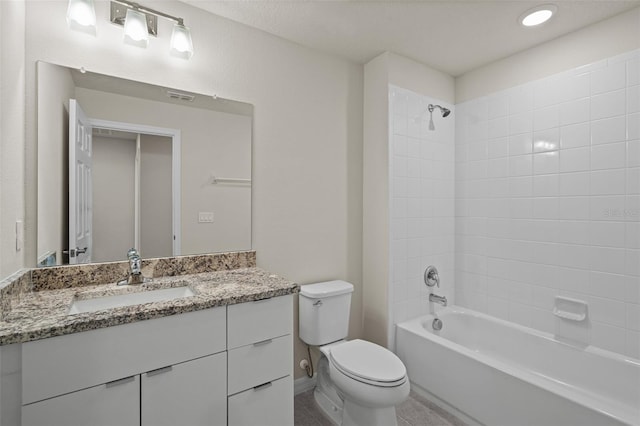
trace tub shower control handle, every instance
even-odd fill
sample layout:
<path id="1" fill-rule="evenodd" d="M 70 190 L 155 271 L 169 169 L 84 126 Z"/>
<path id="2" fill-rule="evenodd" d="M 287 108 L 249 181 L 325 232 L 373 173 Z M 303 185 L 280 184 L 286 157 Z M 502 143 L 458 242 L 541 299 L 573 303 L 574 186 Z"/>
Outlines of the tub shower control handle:
<path id="1" fill-rule="evenodd" d="M 440 287 L 439 283 L 440 281 L 438 272 L 436 268 L 436 267 L 431 265 L 427 267 L 424 273 L 424 280 L 425 284 L 429 287 L 433 287 L 437 285 L 439 287 Z"/>

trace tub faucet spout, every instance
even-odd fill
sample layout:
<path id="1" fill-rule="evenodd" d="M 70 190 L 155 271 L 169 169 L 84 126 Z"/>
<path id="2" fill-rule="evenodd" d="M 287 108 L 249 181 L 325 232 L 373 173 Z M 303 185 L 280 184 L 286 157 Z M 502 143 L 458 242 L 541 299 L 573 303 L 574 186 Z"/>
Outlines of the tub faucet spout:
<path id="1" fill-rule="evenodd" d="M 441 304 L 443 306 L 447 306 L 447 300 L 445 296 L 439 296 L 433 293 L 429 295 L 429 301 Z"/>

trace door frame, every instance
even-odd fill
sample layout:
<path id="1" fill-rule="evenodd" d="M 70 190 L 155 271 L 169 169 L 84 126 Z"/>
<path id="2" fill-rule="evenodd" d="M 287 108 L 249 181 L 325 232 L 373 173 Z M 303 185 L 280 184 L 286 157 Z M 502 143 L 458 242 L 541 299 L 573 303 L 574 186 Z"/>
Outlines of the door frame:
<path id="1" fill-rule="evenodd" d="M 89 118 L 91 125 L 96 128 L 108 129 L 136 133 L 168 137 L 172 139 L 172 200 L 173 256 L 177 256 L 181 254 L 181 189 L 180 185 L 181 171 L 181 129 L 165 128 L 140 124 L 111 121 L 101 119 Z"/>

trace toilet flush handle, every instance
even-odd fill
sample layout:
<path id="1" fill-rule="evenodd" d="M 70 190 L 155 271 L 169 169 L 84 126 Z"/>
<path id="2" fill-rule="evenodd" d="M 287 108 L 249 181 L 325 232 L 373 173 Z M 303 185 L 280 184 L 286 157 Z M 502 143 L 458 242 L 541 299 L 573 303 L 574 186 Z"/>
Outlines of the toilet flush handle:
<path id="1" fill-rule="evenodd" d="M 314 306 L 321 306 L 323 304 L 322 300 L 318 300 L 314 302 L 313 305 Z"/>

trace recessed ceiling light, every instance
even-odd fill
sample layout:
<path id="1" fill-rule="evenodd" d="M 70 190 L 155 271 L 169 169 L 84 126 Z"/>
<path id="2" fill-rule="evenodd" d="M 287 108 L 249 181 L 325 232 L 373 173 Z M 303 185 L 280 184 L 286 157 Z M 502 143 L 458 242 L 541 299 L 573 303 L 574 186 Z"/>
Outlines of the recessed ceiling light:
<path id="1" fill-rule="evenodd" d="M 549 20 L 552 16 L 557 10 L 557 6 L 550 4 L 538 6 L 527 11 L 520 16 L 519 19 L 520 24 L 527 27 L 537 26 L 544 23 Z"/>

